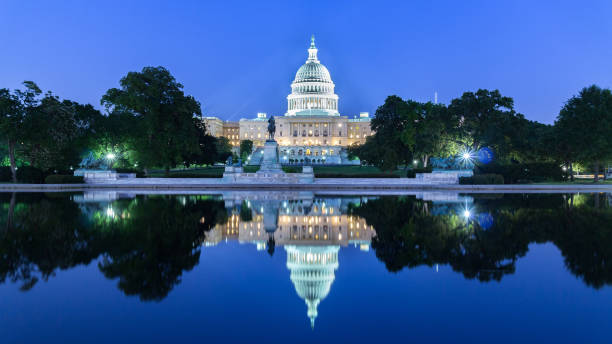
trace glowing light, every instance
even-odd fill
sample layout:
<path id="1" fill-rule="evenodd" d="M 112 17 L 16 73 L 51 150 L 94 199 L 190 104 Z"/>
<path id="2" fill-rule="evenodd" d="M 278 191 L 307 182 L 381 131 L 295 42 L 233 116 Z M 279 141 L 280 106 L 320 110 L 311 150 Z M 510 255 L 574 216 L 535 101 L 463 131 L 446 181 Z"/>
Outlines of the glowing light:
<path id="1" fill-rule="evenodd" d="M 114 153 L 110 153 L 106 154 L 106 159 L 111 160 L 115 159 L 115 157 L 116 157 Z"/>
<path id="2" fill-rule="evenodd" d="M 466 209 L 465 211 L 464 209 L 463 215 L 466 219 L 469 218 L 470 218 L 471 214 L 471 212 L 470 211 Z"/>
<path id="3" fill-rule="evenodd" d="M 475 156 L 474 152 L 468 149 L 467 149 L 460 153 L 459 158 L 461 162 L 465 165 L 472 165 L 474 160 Z"/>

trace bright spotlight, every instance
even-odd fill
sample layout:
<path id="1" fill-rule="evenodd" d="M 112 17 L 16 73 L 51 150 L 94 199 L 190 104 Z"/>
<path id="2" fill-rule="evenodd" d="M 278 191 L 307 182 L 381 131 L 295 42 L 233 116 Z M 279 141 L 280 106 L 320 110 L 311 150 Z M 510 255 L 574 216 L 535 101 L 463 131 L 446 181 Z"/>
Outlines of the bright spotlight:
<path id="1" fill-rule="evenodd" d="M 116 157 L 114 153 L 108 153 L 107 155 L 106 153 L 106 157 L 108 160 L 112 160 L 116 158 L 114 157 Z"/>
<path id="2" fill-rule="evenodd" d="M 470 217 L 471 216 L 471 212 L 470 211 L 466 209 L 465 211 L 464 209 L 463 215 L 466 219 Z"/>
<path id="3" fill-rule="evenodd" d="M 475 153 L 468 149 L 467 149 L 460 153 L 459 158 L 462 163 L 467 166 L 469 166 L 473 164 L 473 161 L 475 157 Z"/>

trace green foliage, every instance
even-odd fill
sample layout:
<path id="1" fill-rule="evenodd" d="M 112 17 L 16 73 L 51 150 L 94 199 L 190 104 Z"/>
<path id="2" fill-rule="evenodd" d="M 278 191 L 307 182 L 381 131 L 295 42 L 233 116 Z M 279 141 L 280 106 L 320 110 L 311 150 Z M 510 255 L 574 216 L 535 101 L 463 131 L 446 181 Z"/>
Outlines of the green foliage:
<path id="1" fill-rule="evenodd" d="M 38 86 L 32 81 L 24 81 L 22 85 L 26 86 L 24 90 L 16 90 L 12 93 L 7 89 L 0 89 L 0 139 L 7 141 L 7 146 L 13 181 L 17 181 L 16 173 L 17 163 L 16 151 L 19 144 L 27 136 L 28 132 L 24 126 L 27 116 L 38 106 L 39 102 L 38 98 L 42 92 Z"/>
<path id="2" fill-rule="evenodd" d="M 225 162 L 229 157 L 233 155 L 232 151 L 232 147 L 230 143 L 228 138 L 222 137 L 218 137 L 220 138 L 216 138 L 215 144 L 217 157 L 216 160 L 218 162 Z"/>
<path id="3" fill-rule="evenodd" d="M 168 174 L 164 174 L 159 171 L 153 171 L 149 173 L 148 177 L 161 177 L 163 176 L 173 178 L 221 178 L 224 171 L 224 167 L 220 167 L 214 166 L 216 167 L 194 168 L 182 170 L 171 170 Z"/>
<path id="4" fill-rule="evenodd" d="M 598 172 L 600 165 L 612 159 L 612 141 L 609 136 L 612 131 L 612 92 L 608 89 L 602 89 L 594 85 L 581 90 L 579 94 L 569 99 L 559 114 L 555 123 L 556 143 L 556 150 L 564 162 L 573 162 L 592 163 Z"/>
<path id="5" fill-rule="evenodd" d="M 36 167 L 28 166 L 21 166 L 17 171 L 17 181 L 21 183 L 42 184 L 44 181 L 44 174 L 42 170 Z"/>
<path id="6" fill-rule="evenodd" d="M 459 184 L 476 185 L 500 184 L 504 184 L 504 176 L 497 174 L 481 174 L 468 177 L 459 177 Z"/>
<path id="7" fill-rule="evenodd" d="M 78 166 L 82 155 L 87 150 L 88 142 L 91 137 L 91 133 L 96 124 L 101 118 L 101 114 L 90 105 L 83 105 L 67 100 L 62 101 L 54 95 L 47 93 L 38 106 L 30 111 L 24 120 L 23 143 L 19 150 L 21 155 L 30 165 L 38 167 L 44 170 L 66 170 L 72 166 Z"/>
<path id="8" fill-rule="evenodd" d="M 113 160 L 107 162 L 110 168 L 129 168 L 138 164 L 136 153 L 136 142 L 140 136 L 142 129 L 140 125 L 140 119 L 125 112 L 112 112 L 105 116 L 102 116 L 101 120 L 97 122 L 95 127 L 91 145 L 94 156 L 97 159 L 104 160 L 107 154 L 112 153 L 117 157 Z"/>
<path id="9" fill-rule="evenodd" d="M 315 172 L 315 177 L 318 178 L 400 178 L 400 175 L 392 173 L 348 173 L 350 174 L 343 173 L 321 172 Z"/>
<path id="10" fill-rule="evenodd" d="M 240 142 L 240 153 L 242 160 L 246 160 L 249 155 L 253 152 L 253 141 L 249 140 L 243 140 L 241 141 Z"/>
<path id="11" fill-rule="evenodd" d="M 138 163 L 145 167 L 162 166 L 167 171 L 185 161 L 200 149 L 198 139 L 201 129 L 195 126 L 194 116 L 201 116 L 200 104 L 192 97 L 184 94 L 182 84 L 178 83 L 168 70 L 162 67 L 146 67 L 140 72 L 130 72 L 120 80 L 121 89 L 109 89 L 103 97 L 101 102 L 109 112 L 127 113 L 134 117 L 138 118 L 138 125 L 140 129 L 134 139 L 134 146 Z"/>
<path id="12" fill-rule="evenodd" d="M 243 166 L 243 171 L 246 173 L 253 173 L 257 172 L 260 168 L 260 165 L 247 165 Z"/>
<path id="13" fill-rule="evenodd" d="M 415 122 L 418 118 L 419 103 L 410 100 L 406 101 L 397 96 L 389 96 L 383 105 L 378 108 L 371 122 L 371 127 L 375 134 L 367 138 L 363 147 L 356 147 L 350 150 L 351 156 L 358 156 L 368 163 L 373 164 L 382 169 L 388 171 L 397 169 L 398 165 L 407 163 L 412 160 L 416 131 Z"/>
<path id="14" fill-rule="evenodd" d="M 515 112 L 513 108 L 513 98 L 502 96 L 498 90 L 491 91 L 484 89 L 479 89 L 476 93 L 466 92 L 459 98 L 452 100 L 448 110 L 454 121 L 457 125 L 458 135 L 463 142 L 464 146 L 470 146 L 475 151 L 482 147 L 490 147 L 496 152 L 497 156 L 503 156 L 511 150 L 511 137 L 516 133 L 515 127 L 524 120 L 523 116 Z"/>
<path id="15" fill-rule="evenodd" d="M 419 104 L 418 119 L 416 123 L 415 145 L 414 150 L 416 156 L 420 158 L 424 166 L 427 166 L 429 158 L 433 156 L 440 157 L 447 157 L 458 154 L 461 148 L 457 141 L 456 123 L 453 122 L 453 118 L 445 105 L 429 103 Z"/>
<path id="16" fill-rule="evenodd" d="M 45 184 L 75 184 L 84 183 L 84 179 L 83 176 L 66 175 L 52 174 L 53 175 L 48 175 L 45 179 Z"/>
<path id="17" fill-rule="evenodd" d="M 301 166 L 282 166 L 282 170 L 286 173 L 302 173 L 302 169 L 303 170 Z"/>
<path id="18" fill-rule="evenodd" d="M 542 163 L 504 164 L 491 163 L 491 164 L 478 166 L 475 171 L 476 174 L 498 174 L 502 175 L 506 184 L 526 183 L 530 182 L 553 181 L 562 181 L 564 178 L 564 174 L 558 163 L 553 163 L 544 162 Z"/>

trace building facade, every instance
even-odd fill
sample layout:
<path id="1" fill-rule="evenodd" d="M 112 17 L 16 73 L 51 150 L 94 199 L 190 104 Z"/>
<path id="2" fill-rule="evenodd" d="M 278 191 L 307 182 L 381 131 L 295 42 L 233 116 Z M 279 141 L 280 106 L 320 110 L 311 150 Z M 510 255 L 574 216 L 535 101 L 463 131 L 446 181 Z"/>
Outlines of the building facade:
<path id="1" fill-rule="evenodd" d="M 279 144 L 281 163 L 286 164 L 301 164 L 305 163 L 324 164 L 337 164 L 348 163 L 346 149 L 350 145 L 364 143 L 366 138 L 372 134 L 369 115 L 366 111 L 353 118 L 341 115 L 338 109 L 339 96 L 335 94 L 335 86 L 328 70 L 318 59 L 318 54 L 313 35 L 306 62 L 299 68 L 291 85 L 291 93 L 287 97 L 287 112 L 281 116 L 274 116 L 276 123 L 275 139 Z M 262 147 L 267 137 L 268 117 L 266 113 L 258 113 L 254 119 L 241 119 L 239 122 L 226 122 L 214 117 L 208 117 L 204 119 L 208 130 L 213 136 L 227 136 L 233 146 L 238 148 L 241 140 L 252 140 L 255 147 Z M 220 122 L 223 130 L 218 130 Z M 236 123 L 239 127 L 235 133 Z"/>

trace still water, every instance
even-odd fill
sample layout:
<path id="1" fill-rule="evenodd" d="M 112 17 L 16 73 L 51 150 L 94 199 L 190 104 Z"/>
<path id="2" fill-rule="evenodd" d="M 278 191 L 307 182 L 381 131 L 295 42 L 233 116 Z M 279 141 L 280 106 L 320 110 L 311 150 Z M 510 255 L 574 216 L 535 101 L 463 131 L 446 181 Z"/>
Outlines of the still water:
<path id="1" fill-rule="evenodd" d="M 135 194 L 108 192 L 89 192 L 72 194 L 0 193 L 0 343 L 44 343 L 226 342 L 308 343 L 317 342 L 432 342 L 513 343 L 519 342 L 612 343 L 612 194 L 475 194 L 419 193 L 408 195 L 337 195 L 306 192 L 227 192 L 220 194 Z"/>

